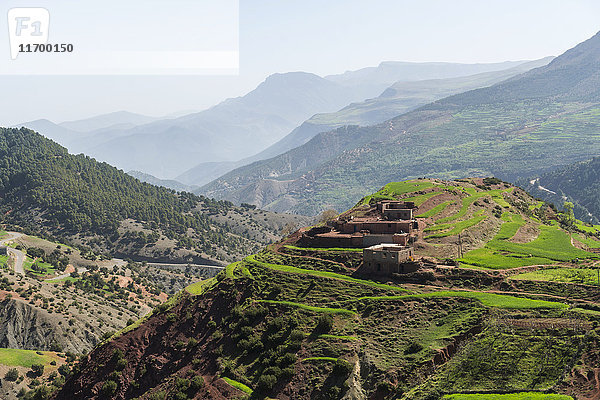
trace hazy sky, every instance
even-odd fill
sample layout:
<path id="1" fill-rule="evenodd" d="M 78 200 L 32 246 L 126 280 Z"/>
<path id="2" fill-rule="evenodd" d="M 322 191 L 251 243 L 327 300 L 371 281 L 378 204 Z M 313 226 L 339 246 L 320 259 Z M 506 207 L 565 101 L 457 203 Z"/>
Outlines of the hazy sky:
<path id="1" fill-rule="evenodd" d="M 1 76 L 0 126 L 43 118 L 59 122 L 120 110 L 124 110 L 157 116 L 183 111 L 201 110 L 229 97 L 241 95 L 252 89 L 271 73 L 302 70 L 324 75 L 375 65 L 388 60 L 411 61 L 492 62 L 511 60 L 535 59 L 550 55 L 557 55 L 594 35 L 600 28 L 600 3 L 596 0 L 420 0 L 301 0 L 241 0 L 239 8 L 239 32 L 240 72 L 239 76 L 178 76 L 174 77 L 96 76 Z M 75 0 L 53 0 L 54 3 L 68 3 Z M 0 57 L 0 63 L 8 61 L 8 57 Z"/>

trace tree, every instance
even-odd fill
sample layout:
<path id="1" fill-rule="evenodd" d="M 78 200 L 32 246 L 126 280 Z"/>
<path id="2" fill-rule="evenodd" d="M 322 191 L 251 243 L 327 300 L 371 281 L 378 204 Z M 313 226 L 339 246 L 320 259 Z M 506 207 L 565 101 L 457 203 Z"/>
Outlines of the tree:
<path id="1" fill-rule="evenodd" d="M 289 222 L 282 228 L 281 235 L 283 236 L 287 236 L 291 234 L 295 231 L 297 227 L 295 223 Z"/>
<path id="2" fill-rule="evenodd" d="M 16 381 L 19 377 L 19 373 L 17 369 L 15 368 L 10 368 L 5 375 L 5 379 L 9 381 Z"/>
<path id="3" fill-rule="evenodd" d="M 328 209 L 323 211 L 322 211 L 320 215 L 319 216 L 319 223 L 324 223 L 330 220 L 331 220 L 337 216 L 337 211 L 333 209 Z"/>
<path id="4" fill-rule="evenodd" d="M 574 210 L 574 204 L 568 201 L 564 203 L 563 207 L 565 211 L 561 214 L 561 222 L 565 227 L 569 229 L 573 227 L 575 223 Z"/>

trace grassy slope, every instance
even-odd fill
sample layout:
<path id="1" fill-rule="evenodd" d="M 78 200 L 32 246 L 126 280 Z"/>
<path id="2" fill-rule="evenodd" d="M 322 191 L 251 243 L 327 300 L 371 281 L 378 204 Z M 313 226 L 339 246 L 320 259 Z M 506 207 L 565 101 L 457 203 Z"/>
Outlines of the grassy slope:
<path id="1" fill-rule="evenodd" d="M 0 348 L 0 364 L 8 366 L 17 366 L 29 368 L 34 364 L 40 364 L 49 365 L 50 362 L 59 360 L 55 352 L 50 352 L 37 352 L 33 350 L 14 349 L 4 348 Z"/>

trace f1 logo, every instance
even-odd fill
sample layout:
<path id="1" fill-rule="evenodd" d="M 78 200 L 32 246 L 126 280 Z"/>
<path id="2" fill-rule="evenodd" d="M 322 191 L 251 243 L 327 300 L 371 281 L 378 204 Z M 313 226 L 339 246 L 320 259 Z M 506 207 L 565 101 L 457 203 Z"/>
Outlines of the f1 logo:
<path id="1" fill-rule="evenodd" d="M 15 60 L 18 56 L 21 45 L 32 44 L 46 44 L 48 40 L 49 22 L 50 18 L 49 11 L 44 8 L 13 8 L 8 11 L 8 22 L 10 43 L 11 55 L 11 59 Z"/>

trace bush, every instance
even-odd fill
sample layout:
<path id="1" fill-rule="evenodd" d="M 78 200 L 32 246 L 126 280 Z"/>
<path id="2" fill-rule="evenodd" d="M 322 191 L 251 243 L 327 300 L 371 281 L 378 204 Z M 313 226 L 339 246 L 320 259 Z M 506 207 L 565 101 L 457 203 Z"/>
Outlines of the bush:
<path id="1" fill-rule="evenodd" d="M 204 380 L 202 376 L 197 375 L 190 379 L 190 384 L 189 388 L 194 392 L 196 392 L 200 390 L 200 389 L 204 387 Z"/>
<path id="2" fill-rule="evenodd" d="M 127 365 L 127 360 L 123 358 L 121 358 L 117 360 L 116 367 L 115 367 L 117 371 L 122 371 Z"/>
<path id="3" fill-rule="evenodd" d="M 347 376 L 351 372 L 353 368 L 351 364 L 349 362 L 342 360 L 339 359 L 335 361 L 333 368 L 333 374 L 337 376 Z"/>
<path id="4" fill-rule="evenodd" d="M 58 371 L 62 376 L 68 377 L 70 374 L 70 369 L 68 365 L 66 364 L 62 364 L 64 365 L 59 366 Z"/>
<path id="5" fill-rule="evenodd" d="M 100 395 L 108 397 L 113 396 L 116 391 L 118 386 L 116 382 L 111 380 L 107 380 L 109 381 L 104 382 L 100 390 Z"/>
<path id="6" fill-rule="evenodd" d="M 273 375 L 269 375 L 265 374 L 266 375 L 261 375 L 257 383 L 257 390 L 262 393 L 267 393 L 271 391 L 277 382 L 277 378 Z"/>
<path id="7" fill-rule="evenodd" d="M 43 374 L 44 370 L 44 365 L 42 364 L 34 364 L 31 366 L 31 370 L 34 376 L 40 376 Z"/>
<path id="8" fill-rule="evenodd" d="M 333 326 L 334 320 L 332 315 L 330 314 L 323 314 L 319 316 L 317 324 L 315 331 L 318 333 L 326 333 L 330 332 Z"/>
<path id="9" fill-rule="evenodd" d="M 10 368 L 5 375 L 5 379 L 8 381 L 16 381 L 19 377 L 19 373 L 17 369 L 15 368 Z"/>
<path id="10" fill-rule="evenodd" d="M 407 354 L 413 354 L 417 353 L 423 349 L 423 346 L 417 342 L 413 342 L 415 341 L 411 342 L 409 346 L 405 349 L 404 353 Z"/>

